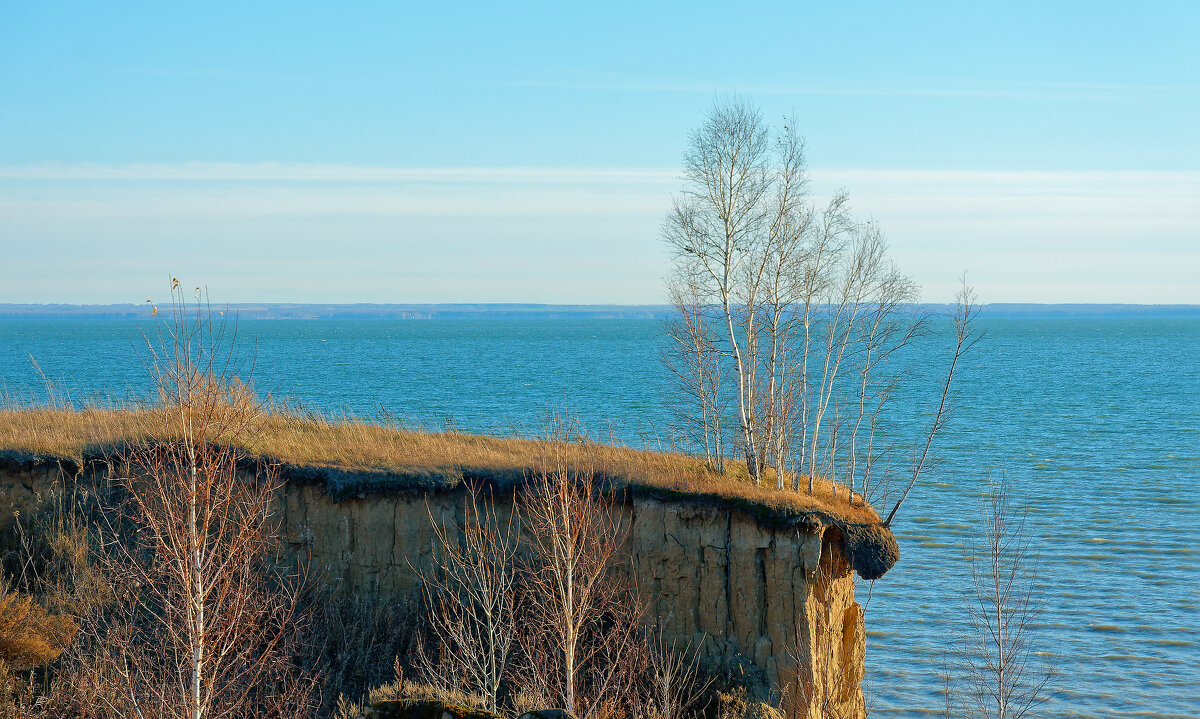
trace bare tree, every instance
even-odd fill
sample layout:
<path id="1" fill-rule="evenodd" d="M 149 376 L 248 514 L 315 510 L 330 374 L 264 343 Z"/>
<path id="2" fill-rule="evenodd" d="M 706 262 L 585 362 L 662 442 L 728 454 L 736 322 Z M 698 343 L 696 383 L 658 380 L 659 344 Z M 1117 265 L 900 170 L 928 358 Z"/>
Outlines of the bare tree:
<path id="1" fill-rule="evenodd" d="M 682 401 L 670 403 L 671 409 L 693 444 L 704 448 L 707 467 L 720 472 L 725 472 L 725 454 L 722 417 L 725 408 L 722 390 L 720 357 L 711 334 L 711 318 L 702 298 L 699 284 L 694 274 L 681 273 L 669 287 L 670 299 L 677 315 L 666 323 L 668 346 L 663 355 L 664 364 L 676 379 Z"/>
<path id="2" fill-rule="evenodd" d="M 666 643 L 660 631 L 645 642 L 647 686 L 644 700 L 638 710 L 645 719 L 684 719 L 698 704 L 703 694 L 712 682 L 712 678 L 701 678 L 699 648 L 679 647 L 676 642 Z"/>
<path id="3" fill-rule="evenodd" d="M 686 187 L 663 226 L 663 235 L 678 257 L 693 260 L 708 278 L 710 291 L 720 309 L 735 378 L 741 446 L 751 478 L 759 482 L 759 467 L 752 390 L 752 363 L 744 352 L 744 344 L 752 340 L 754 315 L 761 272 L 750 266 L 763 256 L 762 247 L 772 225 L 770 195 L 777 179 L 773 165 L 769 130 L 757 109 L 737 99 L 715 105 L 703 127 L 693 132 L 684 159 Z M 739 336 L 739 324 L 750 334 Z"/>
<path id="4" fill-rule="evenodd" d="M 823 331 L 819 341 L 821 369 L 812 408 L 807 411 L 812 423 L 807 454 L 811 493 L 813 476 L 823 475 L 833 479 L 838 476 L 834 466 L 839 456 L 837 449 L 840 430 L 846 425 L 840 421 L 826 428 L 826 438 L 821 437 L 822 424 L 832 402 L 839 412 L 842 405 L 852 402 L 842 381 L 844 365 L 856 363 L 865 351 L 871 350 L 886 356 L 899 347 L 885 348 L 877 344 L 883 337 L 862 332 L 863 325 L 872 314 L 880 324 L 891 324 L 898 308 L 887 293 L 897 285 L 907 282 L 887 261 L 887 243 L 875 222 L 850 226 L 845 251 L 834 251 L 834 260 L 824 265 L 829 276 L 821 282 L 830 292 L 822 299 Z M 866 385 L 879 362 L 860 363 L 862 384 Z M 857 433 L 862 424 L 856 423 L 847 458 L 849 467 L 853 468 Z M 853 473 L 847 483 L 853 485 Z"/>
<path id="5" fill-rule="evenodd" d="M 629 587 L 620 582 L 614 571 L 622 541 L 623 529 L 592 492 L 592 473 L 584 473 L 579 482 L 560 464 L 544 472 L 525 490 L 522 504 L 530 539 L 527 573 L 530 635 L 524 640 L 528 663 L 527 680 L 542 686 L 526 688 L 559 704 L 564 709 L 584 719 L 600 715 L 605 706 L 616 701 L 634 679 L 629 660 L 642 639 L 639 627 L 641 608 Z"/>
<path id="6" fill-rule="evenodd" d="M 965 274 L 961 281 L 952 318 L 955 342 L 953 354 L 942 385 L 939 403 L 932 421 L 925 434 L 923 443 L 919 448 L 909 470 L 909 480 L 902 494 L 886 517 L 883 526 L 888 528 L 929 462 L 933 441 L 949 420 L 952 409 L 950 394 L 960 360 L 984 336 L 974 327 L 979 311 L 974 290 L 967 284 Z"/>
<path id="7" fill-rule="evenodd" d="M 113 615 L 93 628 L 100 647 L 95 669 L 122 689 L 104 698 L 108 711 L 119 716 L 201 719 L 258 716 L 303 716 L 310 710 L 310 686 L 288 662 L 287 651 L 295 629 L 298 583 L 272 564 L 279 532 L 271 511 L 279 477 L 272 466 L 258 464 L 253 478 L 239 471 L 249 460 L 237 447 L 261 411 L 250 390 L 237 379 L 224 323 L 215 321 L 196 290 L 194 309 L 187 304 L 177 281 L 172 281 L 173 312 L 151 350 L 160 403 L 151 439 L 119 451 L 113 459 L 125 471 L 115 478 L 122 501 L 109 513 L 104 567 L 123 597 Z"/>
<path id="8" fill-rule="evenodd" d="M 869 300 L 860 323 L 855 364 L 857 405 L 852 427 L 849 432 L 848 463 L 845 484 L 851 489 L 860 481 L 860 494 L 864 503 L 870 495 L 872 472 L 882 453 L 876 443 L 876 433 L 881 415 L 901 377 L 898 373 L 879 376 L 893 355 L 908 347 L 913 340 L 926 332 L 929 317 L 925 312 L 907 307 L 919 298 L 919 287 L 891 264 L 884 262 L 881 248 L 878 261 L 870 264 L 866 269 Z M 868 230 L 873 242 L 883 242 L 876 226 Z M 864 430 L 864 421 L 866 425 L 862 444 L 858 441 Z"/>
<path id="9" fill-rule="evenodd" d="M 438 521 L 430 514 L 436 540 L 432 571 L 421 572 L 430 624 L 443 649 L 440 669 L 445 668 L 455 677 L 465 677 L 467 693 L 485 696 L 489 712 L 497 712 L 502 683 L 508 679 L 510 654 L 516 634 L 515 602 L 516 556 L 518 548 L 519 522 L 515 503 L 505 517 L 498 516 L 494 496 L 482 497 L 479 486 L 471 486 L 464 498 L 464 523 Z"/>
<path id="10" fill-rule="evenodd" d="M 831 269 L 842 255 L 843 238 L 851 224 L 849 216 L 849 195 L 843 190 L 836 193 L 821 213 L 819 222 L 814 222 L 812 234 L 806 245 L 801 262 L 797 268 L 797 286 L 802 334 L 799 357 L 797 400 L 799 404 L 799 447 L 798 466 L 808 469 L 808 492 L 813 494 L 815 477 L 808 464 L 812 394 L 810 376 L 809 359 L 815 348 L 821 325 L 821 309 L 828 301 L 826 297 L 834 278 Z M 792 488 L 800 491 L 800 472 L 795 472 Z"/>
<path id="11" fill-rule="evenodd" d="M 953 678 L 946 664 L 946 658 L 944 655 L 943 660 L 943 668 L 937 672 L 937 678 L 941 686 L 941 693 L 943 697 L 943 702 L 938 711 L 941 719 L 953 719 L 954 715 L 954 708 L 953 701 L 954 695 L 952 685 Z"/>
<path id="12" fill-rule="evenodd" d="M 972 543 L 968 550 L 973 591 L 967 600 L 970 630 L 959 656 L 963 682 L 962 700 L 969 715 L 983 719 L 1024 719 L 1049 699 L 1055 674 L 1051 665 L 1037 660 L 1032 629 L 1043 607 L 1034 591 L 1033 569 L 1037 559 L 1031 554 L 1024 510 L 1014 510 L 1009 499 L 1011 488 L 1003 474 L 998 482 L 989 478 L 989 488 L 982 506 L 981 523 L 984 528 L 983 544 Z"/>
<path id="13" fill-rule="evenodd" d="M 768 466 L 773 467 L 777 488 L 801 489 L 801 476 L 807 475 L 810 495 L 819 476 L 846 483 L 849 501 L 857 485 L 863 497 L 880 483 L 872 473 L 885 448 L 875 443 L 876 431 L 899 375 L 889 367 L 894 356 L 924 330 L 925 318 L 907 307 L 917 299 L 917 287 L 891 264 L 883 232 L 875 222 L 856 222 L 850 215 L 848 195 L 841 190 L 818 212 L 809 195 L 803 142 L 790 119 L 773 130 L 750 105 L 736 99 L 715 105 L 703 126 L 692 134 L 684 157 L 685 187 L 663 226 L 663 236 L 675 254 L 676 265 L 670 287 L 679 318 L 671 327 L 670 364 L 691 400 L 678 411 L 694 411 L 692 423 L 709 459 L 723 451 L 719 435 L 712 450 L 709 430 L 720 417 L 704 399 L 700 386 L 733 387 L 739 425 L 734 448 L 744 454 L 749 477 L 757 484 Z M 709 323 L 695 321 L 709 306 L 715 310 L 713 323 L 724 326 L 719 336 L 701 337 Z M 716 349 L 726 362 L 713 363 L 702 376 L 705 355 Z"/>
<path id="14" fill-rule="evenodd" d="M 787 453 L 790 445 L 795 404 L 794 382 L 796 378 L 791 344 L 795 323 L 795 308 L 800 295 L 800 269 L 805 259 L 813 215 L 808 199 L 808 183 L 804 144 L 795 127 L 795 118 L 790 118 L 777 136 L 775 159 L 778 165 L 775 187 L 771 197 L 770 226 L 759 263 L 763 297 L 761 305 L 763 339 L 762 364 L 766 380 L 755 384 L 764 421 L 763 448 L 757 453 L 763 465 L 767 456 L 775 468 L 777 488 L 783 488 Z"/>

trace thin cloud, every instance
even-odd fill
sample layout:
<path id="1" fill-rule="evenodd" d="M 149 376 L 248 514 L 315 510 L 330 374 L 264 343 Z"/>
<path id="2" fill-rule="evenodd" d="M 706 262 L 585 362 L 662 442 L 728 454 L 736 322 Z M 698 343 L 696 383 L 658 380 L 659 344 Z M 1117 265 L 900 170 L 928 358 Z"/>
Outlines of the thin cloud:
<path id="1" fill-rule="evenodd" d="M 402 182 L 469 183 L 585 183 L 597 182 L 618 183 L 658 182 L 675 179 L 680 173 L 676 170 L 625 168 L 560 168 L 504 167 L 426 168 L 289 163 L 197 163 L 171 164 L 45 164 L 18 166 L 0 166 L 0 180 L 21 181 L 225 181 L 248 182 Z"/>
<path id="2" fill-rule="evenodd" d="M 0 301 L 62 301 L 63 297 L 38 283 L 48 277 L 72 277 L 80 299 L 102 296 L 97 269 L 121 273 L 130 282 L 185 265 L 216 281 L 276 284 L 292 277 L 301 286 L 332 286 L 372 271 L 403 277 L 410 301 L 434 301 L 470 290 L 472 298 L 495 301 L 651 302 L 661 299 L 661 277 L 668 263 L 658 228 L 681 184 L 677 168 L 413 168 L 304 164 L 187 163 L 176 165 L 54 165 L 0 167 L 0 253 L 9 258 L 8 285 L 0 288 Z M 890 238 L 897 262 L 923 285 L 931 302 L 950 298 L 961 270 L 968 269 L 988 301 L 1199 302 L 1195 278 L 1200 271 L 1200 172 L 1066 172 L 817 168 L 812 171 L 813 201 L 820 203 L 839 187 L 848 188 L 856 214 L 878 220 Z M 392 296 L 385 281 L 344 298 L 345 302 Z M 496 273 L 487 288 L 463 278 Z M 587 281 L 566 282 L 586 269 Z M 316 295 L 288 296 L 297 302 Z"/>
<path id="3" fill-rule="evenodd" d="M 57 163 L 0 166 L 0 181 L 109 181 L 113 182 L 176 181 L 289 183 L 294 182 L 333 183 L 395 183 L 528 184 L 592 183 L 609 185 L 681 182 L 681 171 L 667 168 L 539 167 L 485 167 L 435 168 L 299 163 L 227 163 L 191 162 L 174 164 L 73 164 Z M 1038 192 L 1054 186 L 1087 187 L 1110 187 L 1118 185 L 1161 188 L 1165 190 L 1200 183 L 1200 171 L 1019 171 L 845 168 L 815 168 L 810 172 L 816 181 L 845 182 L 853 192 L 855 183 L 870 183 L 904 188 L 913 185 L 940 185 L 956 188 L 967 186 L 992 186 L 1027 187 Z"/>
<path id="4" fill-rule="evenodd" d="M 631 168 L 544 168 L 522 167 L 435 168 L 304 164 L 185 163 L 181 164 L 0 166 L 0 180 L 8 188 L 0 200 L 0 219 L 30 218 L 42 211 L 64 217 L 229 213 L 236 216 L 323 215 L 357 216 L 604 213 L 661 214 L 682 186 L 679 170 Z M 811 172 L 815 202 L 839 188 L 847 188 L 857 210 L 883 220 L 930 223 L 999 221 L 1006 224 L 1040 218 L 1049 223 L 1076 223 L 1080 227 L 1106 223 L 1150 222 L 1162 226 L 1170 222 L 1200 223 L 1200 172 L 1164 171 L 1003 171 L 818 168 Z"/>

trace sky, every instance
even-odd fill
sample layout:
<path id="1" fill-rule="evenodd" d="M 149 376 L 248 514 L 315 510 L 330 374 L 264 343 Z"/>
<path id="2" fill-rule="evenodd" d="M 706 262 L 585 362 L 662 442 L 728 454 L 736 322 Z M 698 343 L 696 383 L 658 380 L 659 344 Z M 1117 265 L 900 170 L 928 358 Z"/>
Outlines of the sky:
<path id="1" fill-rule="evenodd" d="M 844 186 L 858 215 L 881 223 L 898 266 L 923 286 L 925 301 L 947 302 L 964 270 L 984 302 L 1200 303 L 1200 2 L 966 3 L 370 3 L 67 3 L 0 1 L 0 303 L 103 303 L 165 298 L 170 276 L 207 288 L 217 302 L 440 302 L 658 303 L 669 262 L 659 228 L 681 183 L 680 159 L 690 133 L 715 102 L 736 95 L 757 105 L 772 123 L 792 116 L 806 139 L 815 203 Z"/>

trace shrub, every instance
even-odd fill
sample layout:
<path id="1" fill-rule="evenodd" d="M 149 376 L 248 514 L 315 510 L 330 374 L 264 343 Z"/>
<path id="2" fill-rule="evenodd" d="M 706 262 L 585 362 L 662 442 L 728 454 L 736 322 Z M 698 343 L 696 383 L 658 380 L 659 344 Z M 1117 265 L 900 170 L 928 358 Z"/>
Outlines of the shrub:
<path id="1" fill-rule="evenodd" d="M 31 597 L 19 595 L 0 586 L 0 661 L 18 668 L 29 668 L 55 661 L 71 642 L 78 628 L 74 620 L 68 616 L 51 615 Z"/>

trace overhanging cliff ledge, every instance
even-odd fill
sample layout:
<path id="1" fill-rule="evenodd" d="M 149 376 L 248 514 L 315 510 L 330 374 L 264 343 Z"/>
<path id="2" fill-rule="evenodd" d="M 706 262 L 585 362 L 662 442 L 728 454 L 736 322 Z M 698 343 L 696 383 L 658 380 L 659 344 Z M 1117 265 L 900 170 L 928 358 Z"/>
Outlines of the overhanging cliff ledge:
<path id="1" fill-rule="evenodd" d="M 458 432 L 423 432 L 355 420 L 332 421 L 319 417 L 280 412 L 265 414 L 240 441 L 247 471 L 263 464 L 276 468 L 285 483 L 320 486 L 333 502 L 373 496 L 461 493 L 469 483 L 480 483 L 504 494 L 515 490 L 554 461 L 576 475 L 591 477 L 595 489 L 617 503 L 643 497 L 667 503 L 732 511 L 770 530 L 796 529 L 822 535 L 827 527 L 835 530 L 829 539 L 842 540 L 848 562 L 864 580 L 881 578 L 899 559 L 898 544 L 871 507 L 848 502 L 845 488 L 817 480 L 814 494 L 774 489 L 771 475 L 758 487 L 750 483 L 743 468 L 731 461 L 725 475 L 709 471 L 701 459 L 683 454 L 641 450 L 583 441 L 554 441 L 477 435 Z M 98 410 L 29 409 L 0 411 L 0 472 L 42 474 L 47 466 L 61 467 L 68 476 L 78 475 L 87 467 L 108 462 L 122 445 L 155 439 L 153 410 Z"/>

